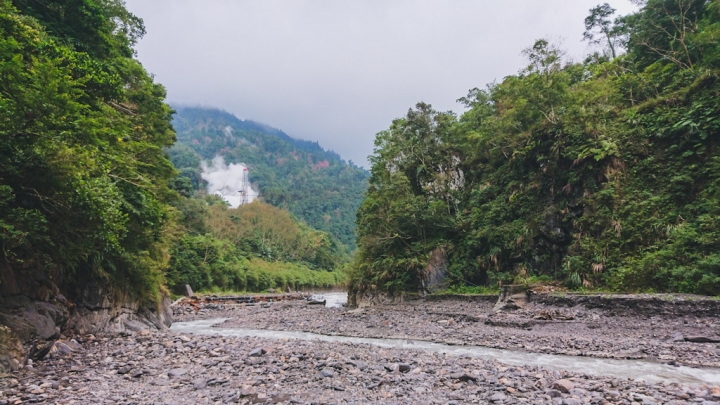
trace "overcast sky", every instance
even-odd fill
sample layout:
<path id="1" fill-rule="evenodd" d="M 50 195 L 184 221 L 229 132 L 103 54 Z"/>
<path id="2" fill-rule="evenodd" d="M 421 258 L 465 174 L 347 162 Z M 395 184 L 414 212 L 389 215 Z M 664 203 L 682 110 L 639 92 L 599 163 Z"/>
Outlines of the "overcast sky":
<path id="1" fill-rule="evenodd" d="M 367 156 L 372 153 L 374 135 L 421 100 L 440 110 L 463 111 L 456 101 L 470 90 L 515 73 L 525 64 L 521 51 L 542 37 L 560 44 L 578 61 L 591 49 L 581 39 L 588 10 L 603 0 L 455 0 L 451 1 L 401 0 L 127 0 L 127 9 L 145 20 L 147 33 L 137 46 L 139 61 L 168 89 L 168 102 L 216 107 L 229 111 L 243 119 L 250 119 L 271 125 L 295 137 L 314 141 L 367 168 Z M 621 15 L 635 10 L 629 0 L 607 0 Z"/>

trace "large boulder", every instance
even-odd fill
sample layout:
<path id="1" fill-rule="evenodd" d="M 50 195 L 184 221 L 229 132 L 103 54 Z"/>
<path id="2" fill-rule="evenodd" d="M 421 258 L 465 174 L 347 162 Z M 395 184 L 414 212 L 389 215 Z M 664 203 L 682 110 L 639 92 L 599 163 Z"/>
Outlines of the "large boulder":
<path id="1" fill-rule="evenodd" d="M 501 287 L 501 291 L 497 302 L 494 308 L 494 311 L 510 311 L 522 308 L 527 304 L 529 296 L 527 286 L 521 285 L 505 285 Z"/>
<path id="2" fill-rule="evenodd" d="M 447 252 L 442 248 L 435 248 L 430 254 L 427 266 L 425 268 L 421 276 L 420 284 L 421 290 L 420 292 L 422 296 L 427 292 L 435 292 L 447 288 L 447 284 L 446 280 L 449 262 Z"/>

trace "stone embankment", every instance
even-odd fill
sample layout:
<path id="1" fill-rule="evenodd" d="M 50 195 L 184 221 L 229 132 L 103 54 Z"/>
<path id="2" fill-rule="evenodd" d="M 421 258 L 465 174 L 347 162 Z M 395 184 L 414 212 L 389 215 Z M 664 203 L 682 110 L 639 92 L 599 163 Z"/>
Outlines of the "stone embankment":
<path id="1" fill-rule="evenodd" d="M 286 301 L 308 301 L 313 295 L 309 293 L 296 292 L 298 293 L 289 293 L 251 294 L 228 296 L 221 296 L 211 295 L 199 296 L 193 295 L 181 298 L 176 301 L 172 304 L 171 309 L 173 316 L 184 319 L 195 318 L 201 318 L 215 310 L 230 310 L 242 307 L 251 307 L 255 306 L 266 307 L 270 307 L 271 304 Z"/>
<path id="2" fill-rule="evenodd" d="M 27 360 L 41 359 L 48 353 L 64 349 L 60 346 L 63 335 L 105 332 L 118 333 L 130 331 L 134 332 L 153 329 L 166 329 L 172 322 L 169 298 L 165 298 L 156 306 L 143 306 L 139 297 L 132 297 L 106 282 L 99 282 L 89 277 L 83 278 L 69 291 L 62 292 L 50 276 L 43 271 L 26 269 L 23 273 L 0 262 L 0 375 L 16 370 L 26 364 Z"/>

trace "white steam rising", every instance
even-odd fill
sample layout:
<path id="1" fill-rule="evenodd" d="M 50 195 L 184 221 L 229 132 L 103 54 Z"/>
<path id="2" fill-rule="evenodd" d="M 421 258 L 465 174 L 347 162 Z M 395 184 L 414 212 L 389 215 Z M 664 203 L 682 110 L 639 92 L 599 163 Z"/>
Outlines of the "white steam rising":
<path id="1" fill-rule="evenodd" d="M 201 162 L 201 177 L 208 182 L 207 191 L 210 194 L 216 194 L 224 198 L 233 208 L 237 208 L 241 203 L 243 199 L 242 191 L 243 185 L 243 178 L 246 167 L 244 164 L 225 164 L 223 156 L 215 156 L 209 166 L 205 161 Z M 258 195 L 257 191 L 253 190 L 248 182 L 247 191 L 247 201 L 252 202 Z"/>

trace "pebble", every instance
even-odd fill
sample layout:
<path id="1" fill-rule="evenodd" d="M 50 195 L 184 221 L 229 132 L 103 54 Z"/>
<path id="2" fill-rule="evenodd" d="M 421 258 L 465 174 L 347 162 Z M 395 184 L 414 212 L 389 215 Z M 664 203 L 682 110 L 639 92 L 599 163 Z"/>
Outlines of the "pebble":
<path id="1" fill-rule="evenodd" d="M 458 299 L 444 299 L 439 301 L 408 300 L 401 304 L 376 306 L 357 309 L 308 307 L 304 302 L 289 301 L 271 308 L 247 307 L 209 311 L 199 314 L 183 312 L 177 319 L 188 320 L 215 317 L 231 318 L 227 325 L 250 328 L 309 332 L 331 335 L 377 338 L 391 337 L 408 341 L 423 340 L 454 345 L 473 345 L 549 354 L 622 359 L 646 359 L 677 366 L 706 367 L 720 368 L 720 351 L 716 344 L 708 342 L 689 342 L 684 337 L 713 334 L 713 328 L 720 332 L 720 323 L 713 317 L 686 323 L 683 314 L 647 316 L 642 312 L 620 314 L 596 308 L 588 309 L 580 305 L 569 307 L 555 307 L 532 303 L 517 311 L 493 313 L 494 301 L 469 302 Z"/>
<path id="2" fill-rule="evenodd" d="M 74 405 L 89 404 L 161 404 L 165 405 L 241 403 L 328 404 L 350 403 L 419 404 L 592 404 L 690 404 L 719 405 L 720 387 L 701 387 L 677 384 L 655 384 L 527 366 L 506 365 L 502 362 L 401 348 L 382 348 L 363 344 L 313 341 L 278 340 L 252 337 L 232 337 L 176 334 L 171 331 L 155 331 L 147 334 L 76 336 L 72 354 L 36 361 L 32 369 L 24 368 L 8 378 L 0 379 L 0 405 L 32 403 Z M 418 340 L 428 332 L 425 328 L 428 324 L 439 325 L 433 318 L 455 321 L 441 324 L 452 332 L 437 339 L 461 339 L 466 328 L 489 328 L 470 317 L 479 317 L 469 306 L 461 308 L 465 317 L 429 314 L 439 308 L 404 313 L 415 326 L 415 331 L 387 325 L 401 325 L 398 307 L 384 307 L 387 313 L 384 317 L 375 309 L 364 309 L 349 317 L 358 328 L 372 325 L 384 334 L 407 333 L 407 339 Z M 344 327 L 351 336 L 355 330 L 345 320 L 348 315 L 342 310 L 323 309 L 316 306 L 281 304 L 270 308 L 246 307 L 241 311 L 230 312 L 233 322 L 254 325 L 263 314 L 269 328 L 279 325 L 338 332 Z M 515 342 L 526 335 L 524 330 L 515 330 Z M 553 341 L 569 344 L 560 334 Z M 444 310 L 461 312 L 450 303 Z M 498 334 L 496 338 L 514 341 L 505 334 Z M 204 316 L 213 317 L 218 313 L 208 312 Z M 540 332 L 535 338 L 544 339 Z"/>

